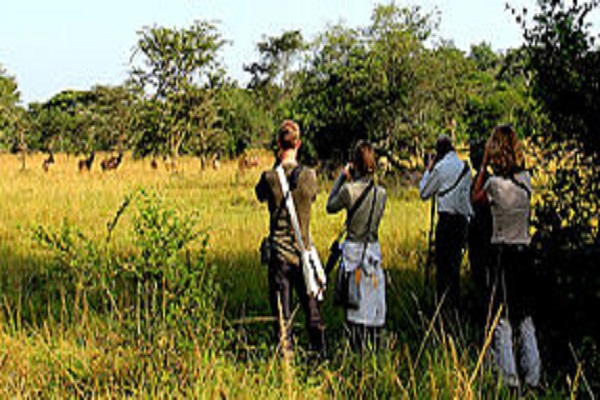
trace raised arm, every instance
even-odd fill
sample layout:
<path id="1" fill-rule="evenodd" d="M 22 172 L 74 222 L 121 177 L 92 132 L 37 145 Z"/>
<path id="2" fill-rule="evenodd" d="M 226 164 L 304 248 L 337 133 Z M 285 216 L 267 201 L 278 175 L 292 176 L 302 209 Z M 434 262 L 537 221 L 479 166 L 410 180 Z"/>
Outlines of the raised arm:
<path id="1" fill-rule="evenodd" d="M 348 207 L 350 201 L 349 194 L 346 190 L 342 190 L 344 184 L 348 178 L 349 171 L 347 166 L 335 180 L 332 188 L 327 202 L 326 209 L 328 213 L 336 213 L 347 207 Z"/>
<path id="2" fill-rule="evenodd" d="M 481 165 L 471 196 L 471 200 L 473 204 L 482 204 L 487 201 L 487 197 L 484 188 L 485 179 L 488 162 L 488 147 L 489 143 L 489 139 L 485 147 L 483 159 Z"/>

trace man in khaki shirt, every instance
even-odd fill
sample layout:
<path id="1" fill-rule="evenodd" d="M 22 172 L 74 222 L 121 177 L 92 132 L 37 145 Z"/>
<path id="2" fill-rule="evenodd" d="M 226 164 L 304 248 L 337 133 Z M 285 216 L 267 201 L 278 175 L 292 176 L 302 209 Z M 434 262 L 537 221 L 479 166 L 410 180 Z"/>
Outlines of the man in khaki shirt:
<path id="1" fill-rule="evenodd" d="M 324 327 L 317 298 L 307 295 L 300 258 L 300 248 L 295 236 L 275 168 L 263 172 L 255 190 L 257 198 L 260 202 L 267 202 L 270 216 L 270 231 L 271 251 L 269 265 L 269 295 L 272 312 L 279 322 L 275 328 L 276 336 L 280 334 L 280 323 L 284 321 L 286 328 L 286 337 L 282 344 L 290 350 L 293 343 L 291 315 L 292 311 L 292 288 L 296 291 L 305 314 L 311 350 L 324 355 L 325 350 Z M 278 139 L 279 150 L 277 163 L 282 166 L 289 184 L 299 222 L 303 242 L 307 245 L 309 241 L 309 227 L 311 206 L 316 198 L 318 185 L 315 171 L 301 166 L 297 160 L 297 153 L 300 146 L 300 131 L 298 125 L 292 121 L 286 119 L 279 128 Z M 279 321 L 279 315 L 283 315 L 283 321 Z"/>

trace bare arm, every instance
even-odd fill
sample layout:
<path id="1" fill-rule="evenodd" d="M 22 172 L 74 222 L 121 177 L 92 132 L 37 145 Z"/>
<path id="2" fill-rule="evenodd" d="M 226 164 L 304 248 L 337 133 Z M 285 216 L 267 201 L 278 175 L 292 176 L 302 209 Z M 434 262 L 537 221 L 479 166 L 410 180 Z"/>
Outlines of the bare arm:
<path id="1" fill-rule="evenodd" d="M 472 191 L 471 200 L 473 204 L 483 204 L 487 201 L 487 197 L 485 191 L 483 190 L 486 173 L 486 171 L 488 164 L 488 147 L 489 143 L 489 139 L 486 145 L 482 162 L 475 184 Z"/>

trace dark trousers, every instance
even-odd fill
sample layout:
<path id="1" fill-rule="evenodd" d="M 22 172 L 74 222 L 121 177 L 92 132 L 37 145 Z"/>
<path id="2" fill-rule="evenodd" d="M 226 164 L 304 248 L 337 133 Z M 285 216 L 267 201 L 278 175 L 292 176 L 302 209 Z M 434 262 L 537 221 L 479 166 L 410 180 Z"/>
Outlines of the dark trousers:
<path id="1" fill-rule="evenodd" d="M 439 301 L 445 293 L 445 303 L 456 308 L 459 304 L 460 292 L 460 267 L 463 256 L 463 251 L 466 244 L 468 221 L 465 216 L 446 213 L 439 213 L 438 223 L 436 229 L 435 251 L 436 268 L 436 288 Z"/>
<path id="2" fill-rule="evenodd" d="M 269 293 L 271 309 L 278 322 L 275 328 L 275 336 L 286 340 L 281 344 L 291 350 L 293 343 L 293 333 L 291 317 L 292 317 L 293 303 L 292 290 L 296 291 L 302 308 L 305 314 L 306 320 L 306 327 L 308 332 L 310 345 L 310 350 L 323 354 L 325 353 L 325 340 L 324 333 L 325 327 L 321 315 L 319 304 L 316 298 L 308 296 L 301 267 L 297 265 L 291 265 L 274 259 L 269 266 Z M 282 332 L 281 323 L 284 323 L 285 336 L 282 338 Z M 280 320 L 280 306 L 283 319 L 283 321 Z"/>
<path id="3" fill-rule="evenodd" d="M 532 316 L 534 305 L 535 280 L 531 252 L 529 247 L 524 245 L 493 245 L 494 259 L 493 277 L 491 291 L 489 298 L 492 300 L 492 304 L 491 311 L 494 313 L 489 317 L 494 318 L 500 304 L 504 307 L 503 315 L 515 326 L 527 316 Z"/>
<path id="4" fill-rule="evenodd" d="M 474 318 L 484 324 L 487 318 L 490 289 L 492 284 L 495 261 L 491 243 L 493 221 L 489 204 L 483 205 L 474 205 L 474 214 L 469 222 L 468 231 L 468 254 L 472 281 L 474 285 L 474 302 L 473 306 Z"/>
<path id="5" fill-rule="evenodd" d="M 348 332 L 348 337 L 350 346 L 353 351 L 361 355 L 366 350 L 371 350 L 376 351 L 380 345 L 382 328 L 353 323 L 349 321 L 346 321 L 346 325 Z"/>

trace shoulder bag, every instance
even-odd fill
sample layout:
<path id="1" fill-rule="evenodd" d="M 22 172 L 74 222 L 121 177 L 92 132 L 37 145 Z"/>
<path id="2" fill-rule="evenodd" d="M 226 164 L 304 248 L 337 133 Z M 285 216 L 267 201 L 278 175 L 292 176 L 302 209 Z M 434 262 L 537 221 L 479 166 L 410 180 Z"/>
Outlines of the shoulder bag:
<path id="1" fill-rule="evenodd" d="M 368 235 L 370 231 L 375 206 L 377 197 L 377 192 L 375 188 L 370 211 L 366 228 L 366 236 L 364 240 L 364 245 L 359 266 L 354 271 L 347 271 L 343 268 L 338 268 L 334 290 L 334 304 L 349 309 L 359 309 L 361 299 L 360 282 L 363 264 L 368 244 Z M 372 187 L 375 185 L 371 185 L 364 191 L 366 192 Z M 350 223 L 350 217 L 347 222 Z"/>
<path id="2" fill-rule="evenodd" d="M 309 242 L 308 246 L 304 243 L 301 232 L 296 210 L 287 179 L 281 165 L 276 168 L 276 170 L 283 194 L 285 204 L 289 214 L 295 237 L 300 248 L 300 255 L 303 274 L 305 284 L 308 295 L 322 302 L 324 292 L 326 288 L 326 276 L 316 249 L 309 238 Z"/>

